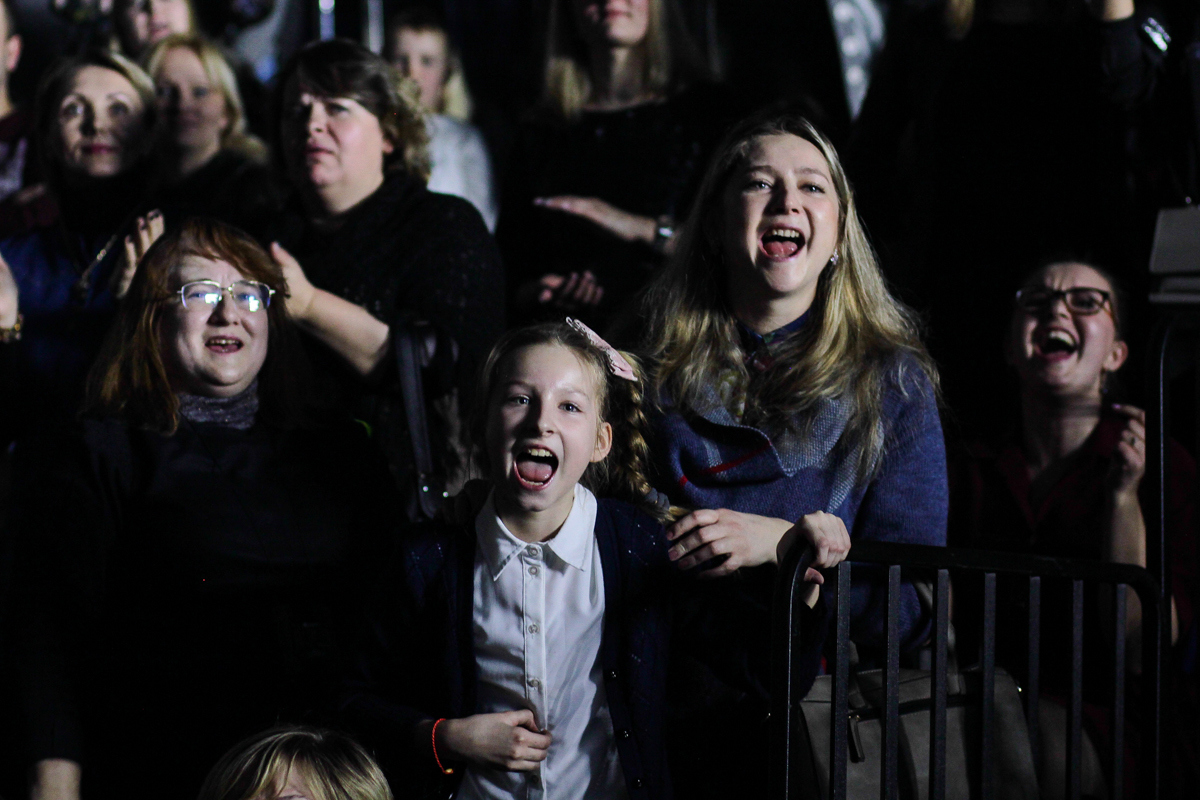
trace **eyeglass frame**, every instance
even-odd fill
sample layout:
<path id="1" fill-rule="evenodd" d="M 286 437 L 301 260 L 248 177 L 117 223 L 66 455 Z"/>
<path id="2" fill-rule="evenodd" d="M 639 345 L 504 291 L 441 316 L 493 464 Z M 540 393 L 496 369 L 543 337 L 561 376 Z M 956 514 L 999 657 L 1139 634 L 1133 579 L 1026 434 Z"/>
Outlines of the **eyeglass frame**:
<path id="1" fill-rule="evenodd" d="M 1073 287 L 1063 290 L 1053 289 L 1043 286 L 1031 286 L 1016 290 L 1015 299 L 1016 306 L 1025 312 L 1035 312 L 1042 309 L 1028 306 L 1022 303 L 1022 295 L 1027 292 L 1044 292 L 1048 297 L 1048 302 L 1043 308 L 1050 309 L 1057 301 L 1062 300 L 1069 313 L 1087 316 L 1091 316 L 1106 310 L 1115 321 L 1115 314 L 1112 301 L 1113 297 L 1113 292 L 1093 287 Z M 1072 308 L 1069 298 L 1073 292 L 1096 292 L 1102 297 L 1102 303 L 1093 311 L 1086 311 Z"/>
<path id="2" fill-rule="evenodd" d="M 207 306 L 214 309 L 225 299 L 225 293 L 229 294 L 230 298 L 234 297 L 231 289 L 240 284 L 247 284 L 264 287 L 268 292 L 261 311 L 266 311 L 270 306 L 271 300 L 278 291 L 265 282 L 243 278 L 225 287 L 221 286 L 219 282 L 213 279 L 204 279 L 186 282 L 177 290 L 171 293 L 170 297 L 178 296 L 184 309 L 189 310 L 185 295 L 185 291 L 191 286 L 201 284 L 214 287 L 220 292 L 221 300 L 214 304 L 203 303 L 202 306 Z M 247 310 L 247 313 L 256 313 L 258 312 Z"/>

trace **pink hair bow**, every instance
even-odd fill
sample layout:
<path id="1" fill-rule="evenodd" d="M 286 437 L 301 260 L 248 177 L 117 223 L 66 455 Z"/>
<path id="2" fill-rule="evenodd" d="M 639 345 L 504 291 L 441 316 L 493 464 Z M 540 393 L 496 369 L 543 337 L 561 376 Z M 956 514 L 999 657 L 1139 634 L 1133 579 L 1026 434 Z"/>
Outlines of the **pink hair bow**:
<path id="1" fill-rule="evenodd" d="M 568 317 L 565 322 L 571 327 L 586 336 L 591 343 L 605 354 L 608 360 L 610 368 L 614 375 L 630 381 L 637 382 L 638 380 L 632 366 L 620 353 L 588 326 L 577 319 Z"/>

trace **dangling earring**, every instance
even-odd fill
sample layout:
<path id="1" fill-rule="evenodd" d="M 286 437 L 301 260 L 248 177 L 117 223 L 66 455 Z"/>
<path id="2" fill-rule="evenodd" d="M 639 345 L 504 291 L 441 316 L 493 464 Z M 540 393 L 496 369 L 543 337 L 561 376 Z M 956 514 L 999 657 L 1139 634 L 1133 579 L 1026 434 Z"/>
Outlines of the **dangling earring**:
<path id="1" fill-rule="evenodd" d="M 831 257 L 829 261 L 829 266 L 836 266 L 839 262 L 839 255 L 837 249 L 835 248 L 832 253 Z"/>

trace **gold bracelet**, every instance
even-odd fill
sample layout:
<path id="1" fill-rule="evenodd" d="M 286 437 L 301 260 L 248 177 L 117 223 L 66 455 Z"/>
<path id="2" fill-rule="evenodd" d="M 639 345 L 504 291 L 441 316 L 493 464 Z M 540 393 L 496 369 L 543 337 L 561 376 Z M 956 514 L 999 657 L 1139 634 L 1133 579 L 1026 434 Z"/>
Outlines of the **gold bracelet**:
<path id="1" fill-rule="evenodd" d="M 20 341 L 22 337 L 22 330 L 24 319 L 23 314 L 19 313 L 14 325 L 8 328 L 0 327 L 0 343 L 10 343 Z"/>

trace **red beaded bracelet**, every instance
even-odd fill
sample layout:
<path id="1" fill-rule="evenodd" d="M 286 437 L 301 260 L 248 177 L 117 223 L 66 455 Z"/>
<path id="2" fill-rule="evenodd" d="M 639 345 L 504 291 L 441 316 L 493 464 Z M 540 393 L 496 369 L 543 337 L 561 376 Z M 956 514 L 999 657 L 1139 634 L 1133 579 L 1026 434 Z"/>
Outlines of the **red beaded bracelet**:
<path id="1" fill-rule="evenodd" d="M 445 718 L 440 718 L 434 722 L 431 733 L 431 743 L 434 757 L 438 767 L 444 775 L 450 775 L 454 773 L 454 769 L 444 767 L 438 755 L 436 744 L 436 732 L 438 727 L 441 723 L 446 721 Z"/>

